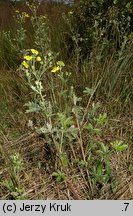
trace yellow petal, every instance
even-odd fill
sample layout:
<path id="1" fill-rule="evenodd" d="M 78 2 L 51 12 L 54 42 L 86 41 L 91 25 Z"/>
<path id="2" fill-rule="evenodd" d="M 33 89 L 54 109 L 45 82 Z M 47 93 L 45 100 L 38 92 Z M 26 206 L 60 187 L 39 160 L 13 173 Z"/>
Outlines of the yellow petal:
<path id="1" fill-rule="evenodd" d="M 24 59 L 28 61 L 32 60 L 32 56 L 28 55 L 23 57 L 25 58 Z"/>
<path id="2" fill-rule="evenodd" d="M 27 70 L 29 67 L 28 63 L 25 61 L 23 61 L 22 64 Z"/>
<path id="3" fill-rule="evenodd" d="M 25 17 L 29 18 L 30 17 L 29 14 L 28 15 L 26 12 Z"/>
<path id="4" fill-rule="evenodd" d="M 17 13 L 19 13 L 19 10 L 14 11 Z"/>
<path id="5" fill-rule="evenodd" d="M 41 57 L 39 55 L 36 59 L 36 61 L 40 62 L 41 61 Z"/>
<path id="6" fill-rule="evenodd" d="M 34 49 L 31 49 L 31 51 L 34 55 L 38 55 L 38 51 Z"/>
<path id="7" fill-rule="evenodd" d="M 25 12 L 22 12 L 22 14 L 23 16 L 28 18 L 29 16 L 30 15 Z"/>
<path id="8" fill-rule="evenodd" d="M 60 68 L 59 67 L 59 66 L 55 67 L 50 71 L 53 73 L 57 72 Z"/>

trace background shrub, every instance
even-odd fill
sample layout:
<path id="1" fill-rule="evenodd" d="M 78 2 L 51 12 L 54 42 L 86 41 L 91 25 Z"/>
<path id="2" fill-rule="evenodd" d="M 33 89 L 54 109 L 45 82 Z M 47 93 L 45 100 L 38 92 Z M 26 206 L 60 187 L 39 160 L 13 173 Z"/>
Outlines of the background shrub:
<path id="1" fill-rule="evenodd" d="M 85 58 L 91 52 L 92 48 L 96 46 L 100 43 L 105 48 L 113 52 L 121 47 L 122 43 L 125 42 L 125 39 L 129 38 L 133 30 L 133 13 L 132 15 L 133 7 L 133 2 L 129 0 L 130 1 L 112 0 L 107 1 L 105 0 L 82 0 L 74 6 L 74 11 L 72 16 L 69 16 L 69 25 L 70 29 L 73 34 L 69 37 L 66 37 L 68 42 L 68 47 L 72 49 L 75 43 L 74 36 L 78 37 L 78 45 L 80 48 L 80 55 Z"/>

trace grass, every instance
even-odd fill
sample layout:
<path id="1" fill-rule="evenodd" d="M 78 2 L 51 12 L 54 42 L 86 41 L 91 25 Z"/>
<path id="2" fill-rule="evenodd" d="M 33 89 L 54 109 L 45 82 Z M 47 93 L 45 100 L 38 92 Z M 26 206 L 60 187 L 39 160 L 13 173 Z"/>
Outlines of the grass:
<path id="1" fill-rule="evenodd" d="M 1 188 L 0 195 L 0 199 L 133 199 L 132 187 L 133 165 L 132 156 L 133 152 L 132 141 L 132 114 L 132 43 L 129 43 L 127 47 L 119 53 L 108 54 L 104 56 L 99 46 L 95 47 L 92 51 L 90 58 L 86 59 L 81 63 L 78 54 L 78 47 L 75 47 L 75 51 L 68 58 L 65 46 L 65 35 L 70 34 L 71 30 L 65 29 L 66 25 L 62 17 L 62 13 L 69 11 L 69 7 L 57 4 L 45 4 L 37 11 L 38 17 L 40 13 L 49 17 L 45 24 L 45 28 L 49 27 L 47 32 L 41 29 L 42 21 L 40 25 L 33 21 L 33 27 L 29 28 L 30 22 L 27 18 L 25 28 L 26 32 L 22 29 L 20 37 L 24 34 L 24 43 L 20 45 L 17 36 L 16 26 L 9 16 L 5 17 L 8 10 L 8 14 L 15 14 L 14 10 L 18 9 L 25 11 L 31 15 L 29 8 L 18 4 L 15 8 L 10 5 L 0 5 L 0 10 L 2 14 L 0 18 L 1 28 L 0 34 L 2 39 L 0 43 L 1 50 L 0 57 L 0 63 L 1 67 L 0 76 L 0 128 L 1 132 L 0 151 L 1 152 L 0 159 L 0 184 Z M 22 63 L 24 54 L 32 56 L 32 62 L 27 62 L 30 66 L 26 69 Z M 38 48 L 41 62 L 36 62 L 36 55 L 29 50 L 31 48 Z M 51 69 L 60 67 L 56 73 L 51 73 Z M 40 39 L 48 43 L 39 44 Z M 60 60 L 65 60 L 65 67 L 61 65 L 64 64 Z M 10 29 L 10 35 L 4 35 Z M 16 48 L 20 46 L 20 51 Z M 39 34 L 39 40 L 36 38 Z M 26 108 L 29 111 L 25 113 Z M 46 50 L 45 54 L 42 50 Z M 27 103 L 26 107 L 23 105 Z"/>

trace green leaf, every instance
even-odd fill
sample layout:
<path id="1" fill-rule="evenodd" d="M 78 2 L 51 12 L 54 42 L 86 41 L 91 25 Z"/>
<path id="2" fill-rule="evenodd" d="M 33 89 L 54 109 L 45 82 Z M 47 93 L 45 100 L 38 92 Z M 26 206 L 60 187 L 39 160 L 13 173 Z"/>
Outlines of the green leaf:
<path id="1" fill-rule="evenodd" d="M 73 98 L 73 102 L 76 107 L 77 103 L 78 102 L 79 102 L 83 99 L 81 97 L 77 97 L 74 93 Z"/>
<path id="2" fill-rule="evenodd" d="M 37 133 L 40 134 L 44 134 L 49 133 L 49 131 L 46 127 L 36 128 L 38 127 L 35 128 Z"/>
<path id="3" fill-rule="evenodd" d="M 128 149 L 128 145 L 127 144 L 123 144 L 123 142 L 118 140 L 114 141 L 116 142 L 111 143 L 112 146 L 115 151 L 118 152 L 124 151 Z"/>
<path id="4" fill-rule="evenodd" d="M 102 113 L 104 114 L 101 114 L 97 117 L 99 118 L 94 118 L 94 119 L 97 123 L 98 124 L 102 126 L 104 126 L 108 121 L 107 117 L 107 113 Z"/>
<path id="5" fill-rule="evenodd" d="M 66 178 L 65 174 L 59 170 L 57 172 L 53 172 L 52 175 L 53 176 L 55 177 L 57 182 L 60 182 L 65 180 Z"/>
<path id="6" fill-rule="evenodd" d="M 89 124 L 85 124 L 84 126 L 84 130 L 85 129 L 89 130 L 92 134 L 100 134 L 101 130 L 98 128 L 94 128 L 92 124 L 90 122 Z"/>
<path id="7" fill-rule="evenodd" d="M 59 174 L 57 172 L 53 172 L 52 175 L 52 176 L 57 177 Z"/>
<path id="8" fill-rule="evenodd" d="M 118 146 L 116 149 L 116 151 L 123 151 L 127 150 L 128 147 L 129 146 L 125 144 L 125 145 Z"/>
<path id="9" fill-rule="evenodd" d="M 65 66 L 64 62 L 62 61 L 58 61 L 57 64 L 58 66 L 63 67 Z"/>
<path id="10" fill-rule="evenodd" d="M 26 113 L 38 112 L 42 109 L 40 107 L 37 103 L 31 102 L 26 103 L 24 106 L 27 106 L 28 108 L 26 111 Z"/>
<path id="11" fill-rule="evenodd" d="M 92 95 L 94 91 L 94 90 L 87 87 L 86 87 L 84 91 L 82 92 L 87 95 Z"/>
<path id="12" fill-rule="evenodd" d="M 60 157 L 60 158 L 65 166 L 68 166 L 68 159 L 66 155 L 62 153 Z"/>
<path id="13" fill-rule="evenodd" d="M 103 143 L 99 143 L 101 144 L 101 148 L 103 155 L 108 155 L 109 151 L 108 146 L 107 146 Z"/>
<path id="14" fill-rule="evenodd" d="M 93 131 L 94 129 L 92 124 L 90 122 L 89 124 L 85 124 L 84 127 L 84 129 L 89 129 L 87 130 Z"/>

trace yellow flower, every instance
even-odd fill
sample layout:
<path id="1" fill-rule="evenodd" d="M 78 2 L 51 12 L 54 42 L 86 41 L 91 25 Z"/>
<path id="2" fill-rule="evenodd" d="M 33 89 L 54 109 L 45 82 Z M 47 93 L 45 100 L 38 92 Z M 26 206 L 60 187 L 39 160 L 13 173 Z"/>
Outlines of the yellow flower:
<path id="1" fill-rule="evenodd" d="M 25 58 L 24 59 L 28 61 L 32 60 L 32 56 L 28 55 L 23 57 Z"/>
<path id="2" fill-rule="evenodd" d="M 42 15 L 41 17 L 45 19 L 46 19 L 46 16 Z"/>
<path id="3" fill-rule="evenodd" d="M 28 17 L 26 18 L 30 17 L 29 14 L 25 13 L 25 17 Z"/>
<path id="4" fill-rule="evenodd" d="M 19 13 L 19 10 L 14 11 L 17 13 Z"/>
<path id="5" fill-rule="evenodd" d="M 60 68 L 59 67 L 59 66 L 55 67 L 50 71 L 53 73 L 57 72 L 57 70 L 58 72 Z"/>
<path id="6" fill-rule="evenodd" d="M 29 14 L 25 13 L 27 12 L 22 12 L 22 15 L 26 17 L 26 18 L 30 17 Z"/>
<path id="7" fill-rule="evenodd" d="M 36 59 L 36 61 L 40 62 L 41 61 L 41 57 L 39 55 Z"/>
<path id="8" fill-rule="evenodd" d="M 38 55 L 38 51 L 34 49 L 31 49 L 31 51 L 34 55 Z"/>
<path id="9" fill-rule="evenodd" d="M 23 61 L 22 64 L 27 70 L 29 67 L 28 63 L 25 61 Z"/>

